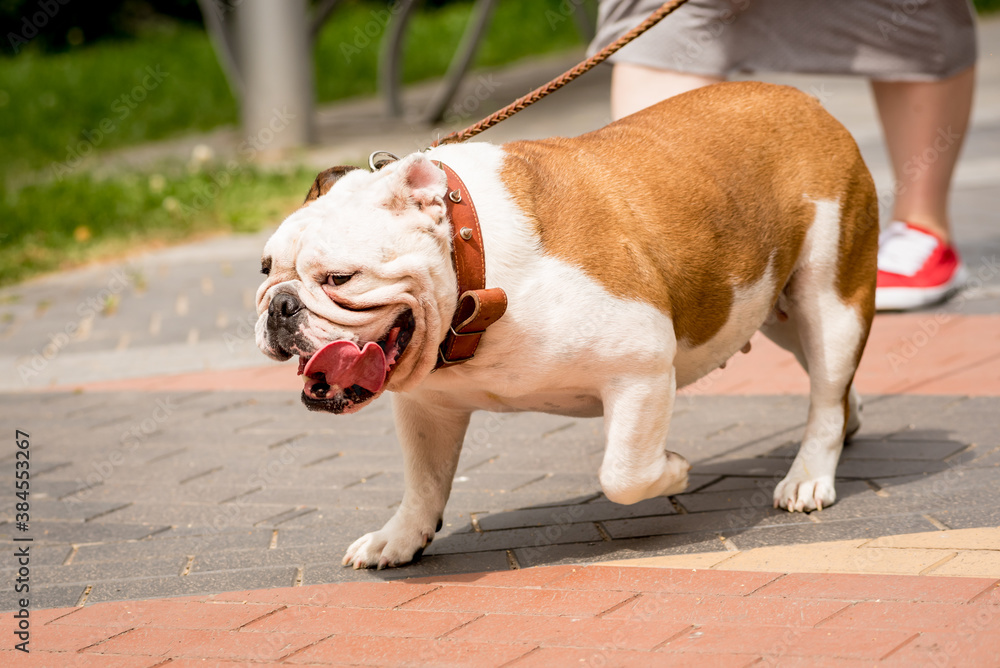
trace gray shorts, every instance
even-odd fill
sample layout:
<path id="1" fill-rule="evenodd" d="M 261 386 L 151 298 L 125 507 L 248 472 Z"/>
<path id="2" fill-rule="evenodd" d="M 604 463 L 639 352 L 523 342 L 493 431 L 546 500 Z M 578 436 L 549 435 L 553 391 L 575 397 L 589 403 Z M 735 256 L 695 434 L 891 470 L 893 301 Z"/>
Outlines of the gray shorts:
<path id="1" fill-rule="evenodd" d="M 613 57 L 612 61 L 703 75 L 726 76 L 734 72 L 767 71 L 862 75 L 878 80 L 912 81 L 944 79 L 958 74 L 976 63 L 976 38 L 974 12 L 968 0 L 691 0 Z M 661 0 L 600 0 L 597 34 L 589 49 L 593 53 L 631 29 L 662 4 Z"/>

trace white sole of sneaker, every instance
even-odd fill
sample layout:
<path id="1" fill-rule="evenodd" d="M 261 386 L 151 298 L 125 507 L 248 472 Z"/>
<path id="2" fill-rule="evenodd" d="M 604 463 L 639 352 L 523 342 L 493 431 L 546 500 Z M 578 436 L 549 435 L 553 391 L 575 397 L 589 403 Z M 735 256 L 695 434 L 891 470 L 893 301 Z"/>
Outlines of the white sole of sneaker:
<path id="1" fill-rule="evenodd" d="M 969 274 L 964 264 L 960 264 L 949 282 L 943 285 L 930 288 L 876 288 L 875 305 L 877 311 L 901 311 L 917 309 L 938 303 L 948 298 L 950 294 L 962 288 L 968 282 Z"/>

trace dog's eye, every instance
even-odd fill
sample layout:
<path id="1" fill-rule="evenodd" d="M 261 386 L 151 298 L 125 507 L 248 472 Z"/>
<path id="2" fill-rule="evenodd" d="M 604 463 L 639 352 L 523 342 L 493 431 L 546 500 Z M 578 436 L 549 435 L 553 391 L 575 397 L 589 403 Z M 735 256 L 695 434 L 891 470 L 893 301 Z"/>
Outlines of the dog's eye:
<path id="1" fill-rule="evenodd" d="M 344 284 L 350 280 L 354 274 L 346 274 L 342 275 L 330 275 L 327 282 L 332 285 L 339 286 Z"/>
<path id="2" fill-rule="evenodd" d="M 265 275 L 269 275 L 271 268 L 271 258 L 268 257 L 263 259 L 261 263 L 261 273 Z"/>

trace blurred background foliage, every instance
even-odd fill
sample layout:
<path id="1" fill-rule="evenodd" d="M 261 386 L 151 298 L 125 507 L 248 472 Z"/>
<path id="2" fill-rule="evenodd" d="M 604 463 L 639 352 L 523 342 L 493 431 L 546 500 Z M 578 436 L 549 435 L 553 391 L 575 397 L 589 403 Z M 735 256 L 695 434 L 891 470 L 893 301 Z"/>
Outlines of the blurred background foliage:
<path id="1" fill-rule="evenodd" d="M 239 110 L 203 26 L 195 0 L 67 0 L 0 0 L 0 22 L 3 26 L 6 57 L 0 59 L 0 171 L 35 170 L 72 156 L 66 147 L 79 141 L 105 118 L 117 118 L 121 108 L 111 109 L 113 102 L 133 89 L 144 78 L 146 66 L 156 65 L 169 75 L 160 89 L 150 92 L 149 102 L 138 105 L 96 147 L 101 150 L 237 123 Z M 314 47 L 317 100 L 321 103 L 376 92 L 378 46 L 376 42 L 344 57 L 343 45 L 355 45 L 355 28 L 371 21 L 373 10 L 385 9 L 386 3 L 369 0 L 349 0 L 341 4 L 325 24 Z M 500 3 L 477 58 L 476 66 L 495 66 L 530 55 L 564 49 L 581 42 L 571 20 L 551 28 L 544 11 L 558 11 L 561 0 L 505 0 Z M 467 0 L 424 2 L 409 28 L 403 78 L 408 83 L 443 75 L 473 5 Z M 26 17 L 38 12 L 38 2 L 47 2 L 58 8 L 50 22 L 13 57 L 8 34 L 22 34 Z"/>
<path id="2" fill-rule="evenodd" d="M 38 273 L 209 233 L 256 230 L 275 222 L 299 203 L 314 176 L 309 169 L 267 169 L 241 164 L 236 172 L 211 162 L 154 164 L 124 173 L 92 172 L 78 165 L 74 146 L 92 146 L 95 153 L 237 124 L 238 108 L 204 27 L 197 0 L 0 0 L 0 253 L 0 286 Z M 317 101 L 321 104 L 353 96 L 375 94 L 379 47 L 377 39 L 345 56 L 344 45 L 355 45 L 356 30 L 389 4 L 386 0 L 344 0 L 325 23 L 314 48 Z M 573 20 L 550 22 L 551 13 L 560 16 L 570 0 L 500 0 L 474 65 L 489 68 L 530 56 L 582 45 Z M 472 0 L 425 0 L 409 25 L 403 77 L 406 83 L 442 76 L 471 12 Z M 136 100 L 131 96 L 153 67 L 167 75 Z M 979 12 L 1000 10 L 1000 0 L 974 0 Z M 216 183 L 224 173 L 233 176 L 220 188 Z M 106 121 L 114 123 L 112 131 L 99 131 Z"/>
<path id="3" fill-rule="evenodd" d="M 231 171 L 211 162 L 156 164 L 126 173 L 93 172 L 77 166 L 80 146 L 92 154 L 238 124 L 238 107 L 205 30 L 197 0 L 0 0 L 0 201 L 0 286 L 40 273 L 210 233 L 256 230 L 274 223 L 300 203 L 314 176 L 311 170 L 262 168 L 241 164 L 236 175 L 216 191 L 215 180 Z M 317 101 L 321 104 L 353 96 L 375 94 L 379 47 L 377 39 L 345 56 L 343 45 L 355 46 L 356 28 L 365 26 L 388 2 L 376 0 L 343 0 L 324 25 L 314 48 Z M 475 63 L 479 67 L 501 65 L 527 56 L 579 46 L 582 42 L 571 19 L 550 26 L 546 10 L 559 12 L 565 0 L 501 0 Z M 409 24 L 403 81 L 414 82 L 443 75 L 471 12 L 472 0 L 425 0 Z M 138 102 L 132 96 L 144 78 L 151 84 Z M 167 75 L 157 84 L 147 74 L 150 67 Z M 102 121 L 114 123 L 111 132 L 101 131 Z"/>

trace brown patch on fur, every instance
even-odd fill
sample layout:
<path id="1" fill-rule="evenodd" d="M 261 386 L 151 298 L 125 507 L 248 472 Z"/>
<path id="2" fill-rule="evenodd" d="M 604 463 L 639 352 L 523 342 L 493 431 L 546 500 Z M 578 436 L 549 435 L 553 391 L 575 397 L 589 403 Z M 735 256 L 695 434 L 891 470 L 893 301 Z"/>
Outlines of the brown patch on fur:
<path id="1" fill-rule="evenodd" d="M 756 282 L 764 275 L 770 257 L 775 278 L 774 301 L 787 283 L 815 214 L 814 199 L 837 199 L 845 206 L 858 206 L 858 189 L 871 191 L 860 196 L 863 204 L 875 193 L 851 135 L 812 98 L 792 88 L 752 82 L 715 85 L 677 96 L 581 137 L 516 142 L 504 145 L 503 181 L 520 209 L 533 220 L 545 251 L 581 268 L 616 296 L 650 303 L 672 317 L 678 339 L 693 347 L 709 341 L 728 320 L 735 288 Z M 866 284 L 874 285 L 874 274 L 848 268 L 841 272 L 841 289 L 861 300 Z M 858 261 L 867 262 L 873 249 L 869 238 L 851 226 L 843 232 L 842 251 L 854 249 Z"/>
<path id="2" fill-rule="evenodd" d="M 360 168 L 352 166 L 335 166 L 319 173 L 307 194 L 303 206 L 327 193 L 338 180 L 347 173 Z"/>

